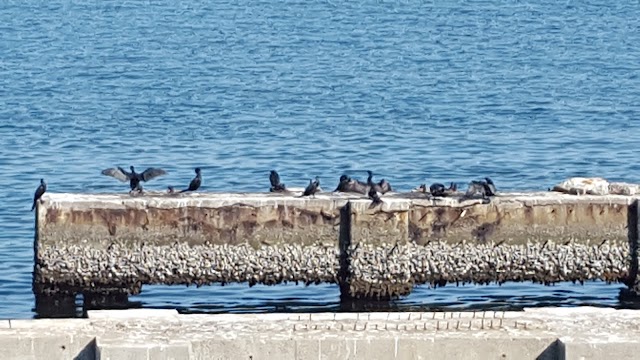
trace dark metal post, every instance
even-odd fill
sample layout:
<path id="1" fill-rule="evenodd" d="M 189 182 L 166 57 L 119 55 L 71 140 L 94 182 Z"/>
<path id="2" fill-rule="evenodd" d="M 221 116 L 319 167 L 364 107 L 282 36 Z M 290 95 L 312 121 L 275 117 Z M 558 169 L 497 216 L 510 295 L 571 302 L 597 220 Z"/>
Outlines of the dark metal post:
<path id="1" fill-rule="evenodd" d="M 625 295 L 629 295 L 636 296 L 640 295 L 640 282 L 638 278 L 638 246 L 640 233 L 639 228 L 639 219 L 640 213 L 639 200 L 635 199 L 628 207 L 628 220 L 627 218 L 629 249 L 629 272 L 626 284 L 628 288 Z"/>
<path id="2" fill-rule="evenodd" d="M 340 223 L 339 242 L 340 256 L 339 260 L 340 268 L 338 274 L 338 278 L 341 294 L 341 299 L 346 300 L 350 298 L 350 280 L 351 270 L 350 266 L 351 262 L 351 246 L 352 242 L 351 233 L 351 202 L 347 202 L 344 207 L 340 211 Z"/>

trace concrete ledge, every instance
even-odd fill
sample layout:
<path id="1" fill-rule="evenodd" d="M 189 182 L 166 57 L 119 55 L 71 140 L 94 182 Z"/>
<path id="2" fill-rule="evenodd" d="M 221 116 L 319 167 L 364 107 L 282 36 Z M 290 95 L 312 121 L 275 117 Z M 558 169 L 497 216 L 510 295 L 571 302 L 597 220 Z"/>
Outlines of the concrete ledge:
<path id="1" fill-rule="evenodd" d="M 609 282 L 627 282 L 636 275 L 636 244 L 630 243 L 628 225 L 631 204 L 637 197 L 618 195 L 570 195 L 552 192 L 499 194 L 488 203 L 480 199 L 463 199 L 459 197 L 434 198 L 420 193 L 385 193 L 383 204 L 372 207 L 371 201 L 361 196 L 327 193 L 312 198 L 270 193 L 234 194 L 198 193 L 174 195 L 160 194 L 137 196 L 106 194 L 45 194 L 37 209 L 34 284 L 36 296 L 85 294 L 90 299 L 96 294 L 114 294 L 120 298 L 139 293 L 144 284 L 191 284 L 199 286 L 215 283 L 242 282 L 271 285 L 289 282 L 316 283 L 338 283 L 344 296 L 358 298 L 387 299 L 409 294 L 415 284 L 480 283 L 515 281 L 531 281 L 547 284 L 563 281 L 603 280 Z"/>
<path id="2" fill-rule="evenodd" d="M 37 212 L 38 243 L 57 243 L 58 238 L 64 236 L 68 245 L 92 243 L 96 249 L 106 249 L 114 242 L 123 244 L 140 243 L 151 245 L 167 245 L 179 241 L 190 245 L 247 243 L 254 247 L 287 243 L 306 245 L 319 243 L 336 244 L 340 209 L 351 202 L 352 236 L 356 242 L 359 237 L 369 242 L 395 242 L 399 239 L 459 241 L 475 239 L 516 242 L 536 236 L 558 240 L 600 237 L 607 233 L 626 240 L 625 226 L 627 206 L 637 197 L 617 195 L 597 196 L 589 195 L 579 196 L 550 192 L 538 193 L 511 193 L 498 195 L 488 204 L 473 199 L 462 201 L 458 198 L 429 198 L 425 194 L 411 193 L 392 193 L 385 195 L 383 204 L 374 208 L 366 197 L 332 193 L 319 195 L 315 198 L 302 198 L 288 195 L 255 193 L 242 194 L 198 193 L 175 195 L 153 195 L 137 197 L 106 194 L 45 194 Z M 482 224 L 493 227 L 491 231 L 478 229 Z M 365 231 L 381 232 L 379 237 Z M 536 229 L 526 229 L 533 225 Z"/>
<path id="3" fill-rule="evenodd" d="M 262 314 L 180 315 L 141 317 L 144 312 L 118 311 L 101 311 L 99 319 L 65 320 L 50 320 L 47 327 L 30 328 L 23 326 L 0 330 L 0 345 L 6 358 L 37 359 L 245 359 L 426 359 L 438 354 L 449 359 L 505 358 L 572 359 L 633 358 L 640 349 L 640 311 L 583 307 L 579 308 L 547 308 L 527 309 L 521 312 L 461 312 Z"/>
<path id="4" fill-rule="evenodd" d="M 155 318 L 176 318 L 179 314 L 177 310 L 165 309 L 126 309 L 117 311 L 107 310 L 91 310 L 87 311 L 87 317 L 90 319 L 108 319 L 112 320 L 117 318 L 124 319 L 133 319 L 140 318 L 144 319 Z"/>

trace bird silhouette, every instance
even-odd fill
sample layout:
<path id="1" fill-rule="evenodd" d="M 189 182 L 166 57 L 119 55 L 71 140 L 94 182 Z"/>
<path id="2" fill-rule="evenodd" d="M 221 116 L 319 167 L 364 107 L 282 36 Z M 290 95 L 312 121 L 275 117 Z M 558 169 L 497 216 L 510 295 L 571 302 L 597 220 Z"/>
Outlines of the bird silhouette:
<path id="1" fill-rule="evenodd" d="M 320 185 L 320 180 L 318 176 L 316 176 L 315 181 L 309 180 L 309 184 L 305 189 L 302 196 L 307 196 L 311 195 L 314 197 L 317 192 Z"/>
<path id="2" fill-rule="evenodd" d="M 281 192 L 286 190 L 286 188 L 285 184 L 280 182 L 280 177 L 277 171 L 275 170 L 271 170 L 269 180 L 270 178 L 270 185 L 271 183 L 270 192 Z"/>
<path id="3" fill-rule="evenodd" d="M 34 196 L 33 200 L 33 204 L 31 210 L 32 211 L 34 210 L 38 201 L 46 191 L 47 189 L 47 185 L 44 179 L 40 179 L 40 184 L 36 190 Z"/>
<path id="4" fill-rule="evenodd" d="M 191 181 L 187 189 L 182 190 L 181 192 L 187 192 L 194 191 L 198 190 L 201 185 L 202 181 L 201 169 L 198 167 L 199 168 L 195 168 L 195 171 L 196 175 Z"/>
<path id="5" fill-rule="evenodd" d="M 142 192 L 142 187 L 141 183 L 142 181 L 146 182 L 154 178 L 167 174 L 165 170 L 158 168 L 147 168 L 144 172 L 140 173 L 136 173 L 134 166 L 130 166 L 131 173 L 120 167 L 106 169 L 101 172 L 103 175 L 110 176 L 122 182 L 126 182 L 129 181 L 131 191 L 135 191 Z"/>

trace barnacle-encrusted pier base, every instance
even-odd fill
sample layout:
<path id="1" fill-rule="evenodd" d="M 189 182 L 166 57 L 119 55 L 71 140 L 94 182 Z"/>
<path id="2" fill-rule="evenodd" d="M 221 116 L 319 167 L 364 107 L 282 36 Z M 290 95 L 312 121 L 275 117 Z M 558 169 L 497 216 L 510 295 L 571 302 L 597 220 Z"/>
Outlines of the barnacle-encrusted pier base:
<path id="1" fill-rule="evenodd" d="M 636 223 L 630 222 L 635 197 L 618 195 L 582 196 L 545 192 L 502 194 L 486 204 L 480 199 L 461 201 L 457 198 L 431 198 L 419 193 L 400 193 L 383 196 L 383 204 L 373 207 L 365 197 L 343 194 L 319 194 L 314 198 L 277 194 L 223 194 L 217 193 L 127 195 L 99 194 L 45 194 L 37 209 L 35 250 L 34 291 L 37 296 L 88 294 L 137 294 L 143 284 L 203 284 L 237 282 L 276 284 L 284 282 L 319 283 L 339 283 L 344 297 L 381 299 L 408 294 L 415 284 L 480 283 L 512 281 L 531 281 L 543 283 L 600 279 L 612 282 L 629 281 L 637 276 L 637 237 L 629 236 Z"/>

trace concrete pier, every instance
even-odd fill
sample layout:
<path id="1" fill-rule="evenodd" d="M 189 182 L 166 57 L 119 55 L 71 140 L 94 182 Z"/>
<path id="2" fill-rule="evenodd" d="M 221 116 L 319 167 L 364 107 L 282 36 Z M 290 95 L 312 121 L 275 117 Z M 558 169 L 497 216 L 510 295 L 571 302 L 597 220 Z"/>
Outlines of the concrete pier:
<path id="1" fill-rule="evenodd" d="M 640 311 L 584 307 L 580 308 L 539 308 L 516 312 L 432 312 L 360 313 L 179 315 L 175 310 L 153 310 L 89 311 L 87 319 L 0 320 L 0 346 L 3 359 L 147 360 L 180 359 L 278 359 L 287 360 L 324 359 L 328 360 L 389 359 L 564 359 L 634 359 L 640 351 Z"/>
<path id="2" fill-rule="evenodd" d="M 637 210 L 629 210 L 636 197 L 619 195 L 571 195 L 552 192 L 501 194 L 485 204 L 481 199 L 432 198 L 420 193 L 388 194 L 383 197 L 384 204 L 374 207 L 365 197 L 342 194 L 319 194 L 314 198 L 275 194 L 230 194 L 200 193 L 173 195 L 157 194 L 138 196 L 103 194 L 45 194 L 36 211 L 34 292 L 39 296 L 84 294 L 89 297 L 98 294 L 120 297 L 138 293 L 144 284 L 194 284 L 199 286 L 216 282 L 240 282 L 270 284 L 297 282 L 309 284 L 324 282 L 340 284 L 344 297 L 382 299 L 408 294 L 415 284 L 478 283 L 513 281 L 532 281 L 542 283 L 596 280 L 632 283 L 637 274 L 637 240 L 630 240 L 630 218 L 637 217 Z"/>

